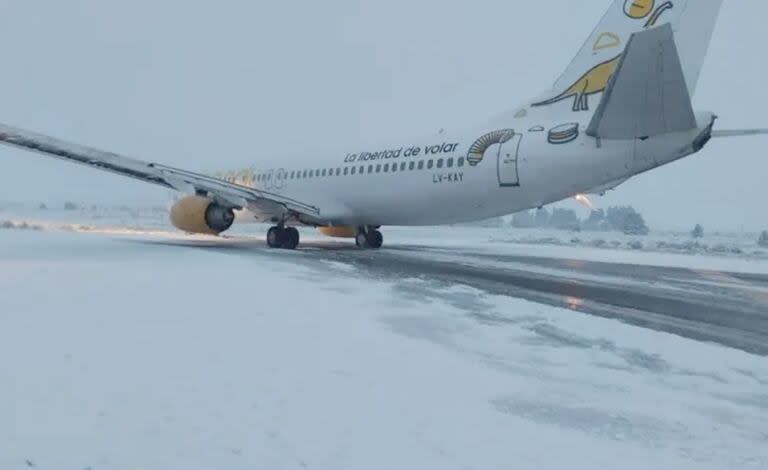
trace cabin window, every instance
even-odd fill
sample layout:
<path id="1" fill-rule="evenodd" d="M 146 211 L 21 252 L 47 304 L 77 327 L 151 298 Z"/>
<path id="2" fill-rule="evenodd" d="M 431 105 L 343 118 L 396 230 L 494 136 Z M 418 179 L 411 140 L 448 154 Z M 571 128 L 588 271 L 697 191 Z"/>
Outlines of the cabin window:
<path id="1" fill-rule="evenodd" d="M 360 174 L 364 174 L 365 170 L 365 167 L 364 166 L 360 166 L 359 168 L 359 172 Z"/>
<path id="2" fill-rule="evenodd" d="M 429 160 L 427 163 L 427 169 L 432 169 L 432 168 L 434 164 L 433 160 Z"/>
<path id="3" fill-rule="evenodd" d="M 443 166 L 443 160 L 442 158 L 437 160 L 437 168 L 442 168 Z"/>
<path id="4" fill-rule="evenodd" d="M 460 157 L 459 159 L 458 157 L 457 166 L 459 167 L 463 167 L 465 163 L 465 161 L 464 157 Z"/>
<path id="5" fill-rule="evenodd" d="M 380 173 L 381 169 L 381 164 L 377 164 L 376 167 L 376 173 Z"/>
<path id="6" fill-rule="evenodd" d="M 392 166 L 392 172 L 394 172 L 398 171 L 398 167 L 397 163 L 393 163 Z"/>
<path id="7" fill-rule="evenodd" d="M 321 176 L 324 177 L 327 175 L 327 169 L 322 169 Z"/>
<path id="8" fill-rule="evenodd" d="M 348 175 L 349 171 L 349 167 L 344 167 L 343 171 L 343 175 Z"/>
<path id="9" fill-rule="evenodd" d="M 372 169 L 374 168 L 373 165 L 369 165 L 368 168 L 368 173 L 373 173 L 374 170 Z"/>
<path id="10" fill-rule="evenodd" d="M 411 170 L 411 171 L 415 169 L 415 162 L 413 161 L 412 160 L 409 164 L 409 170 Z"/>
<path id="11" fill-rule="evenodd" d="M 336 168 L 335 170 L 335 174 L 336 176 L 340 176 L 341 172 L 341 169 L 340 168 Z"/>
<path id="12" fill-rule="evenodd" d="M 303 178 L 307 178 L 308 172 L 307 170 L 303 170 Z"/>
<path id="13" fill-rule="evenodd" d="M 400 171 L 405 171 L 406 169 L 407 164 L 406 162 L 402 162 L 400 165 Z"/>
<path id="14" fill-rule="evenodd" d="M 384 164 L 383 169 L 384 172 L 388 172 L 389 170 L 389 164 L 387 163 L 388 164 Z"/>
<path id="15" fill-rule="evenodd" d="M 352 167 L 351 170 L 351 175 L 355 175 L 356 173 L 357 167 Z"/>
<path id="16" fill-rule="evenodd" d="M 418 170 L 422 170 L 424 167 L 424 162 L 425 161 L 421 160 L 419 161 L 417 166 Z"/>
<path id="17" fill-rule="evenodd" d="M 452 158 L 448 158 L 446 161 L 446 165 L 448 168 L 452 168 L 454 163 L 454 159 Z"/>

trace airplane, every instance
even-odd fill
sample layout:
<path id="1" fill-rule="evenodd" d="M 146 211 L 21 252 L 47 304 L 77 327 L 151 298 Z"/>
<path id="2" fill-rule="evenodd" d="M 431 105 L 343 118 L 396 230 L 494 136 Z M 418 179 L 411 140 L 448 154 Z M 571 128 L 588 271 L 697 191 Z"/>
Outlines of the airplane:
<path id="1" fill-rule="evenodd" d="M 212 176 L 107 152 L 0 124 L 0 143 L 108 171 L 175 190 L 184 195 L 170 209 L 170 221 L 176 228 L 189 233 L 221 235 L 237 220 L 274 224 L 267 232 L 267 245 L 272 248 L 295 249 L 299 244 L 298 226 L 317 227 L 326 236 L 353 238 L 360 248 L 378 249 L 383 245 L 382 226 L 437 225 L 483 220 L 549 204 L 581 194 L 601 194 L 638 175 L 701 151 L 712 138 L 768 134 L 768 129 L 715 130 L 716 115 L 707 111 L 693 111 L 692 100 L 723 0 L 612 0 L 605 15 L 550 90 L 510 111 L 454 134 L 443 133 L 419 139 L 394 140 L 390 145 L 348 149 L 326 154 L 298 155 L 280 159 L 260 155 L 251 168 Z"/>

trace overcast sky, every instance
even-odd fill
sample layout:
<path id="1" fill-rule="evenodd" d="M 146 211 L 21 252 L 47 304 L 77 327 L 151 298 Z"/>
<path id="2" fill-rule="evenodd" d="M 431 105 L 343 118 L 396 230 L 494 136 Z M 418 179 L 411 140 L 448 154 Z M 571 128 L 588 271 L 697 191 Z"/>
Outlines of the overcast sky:
<path id="1" fill-rule="evenodd" d="M 195 170 L 225 169 L 253 163 L 270 152 L 321 150 L 372 140 L 378 142 L 475 124 L 519 104 L 553 84 L 606 9 L 610 0 L 550 0 L 546 1 L 478 0 L 463 2 L 396 0 L 361 2 L 342 0 L 277 2 L 180 0 L 115 2 L 99 0 L 38 0 L 5 2 L 0 15 L 1 68 L 0 73 L 0 122 L 135 156 Z M 654 227 L 687 227 L 697 223 L 731 229 L 768 228 L 768 213 L 765 209 L 768 137 L 713 141 L 701 154 L 634 179 L 597 202 L 599 206 L 630 203 L 640 209 Z M 768 3 L 764 0 L 726 0 L 694 101 L 695 108 L 716 111 L 720 128 L 768 127 L 766 58 Z M 152 186 L 2 146 L 0 152 L 0 200 L 60 202 L 64 200 L 127 204 L 164 204 L 168 193 Z"/>

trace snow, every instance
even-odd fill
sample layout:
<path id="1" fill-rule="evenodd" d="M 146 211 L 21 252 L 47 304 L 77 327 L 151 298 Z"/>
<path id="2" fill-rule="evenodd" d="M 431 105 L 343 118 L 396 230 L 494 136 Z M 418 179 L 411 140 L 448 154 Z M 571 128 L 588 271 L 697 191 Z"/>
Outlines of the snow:
<path id="1" fill-rule="evenodd" d="M 320 469 L 677 468 L 764 468 L 768 467 L 768 361 L 747 353 L 508 297 L 495 296 L 462 286 L 445 287 L 414 277 L 388 283 L 336 260 L 296 263 L 301 251 L 280 256 L 168 246 L 151 241 L 184 237 L 159 231 L 150 235 L 117 231 L 80 233 L 0 229 L 0 468 L 77 469 Z M 477 249 L 471 236 L 443 228 L 438 239 Z M 390 234 L 395 243 L 413 243 L 419 232 L 404 229 Z M 486 249 L 510 245 L 499 241 Z"/>

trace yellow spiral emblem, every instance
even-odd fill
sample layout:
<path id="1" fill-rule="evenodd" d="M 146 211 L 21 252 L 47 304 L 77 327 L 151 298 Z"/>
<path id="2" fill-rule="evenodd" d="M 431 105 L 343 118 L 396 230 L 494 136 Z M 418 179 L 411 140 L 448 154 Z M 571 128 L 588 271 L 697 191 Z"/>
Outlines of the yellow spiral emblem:
<path id="1" fill-rule="evenodd" d="M 470 166 L 475 166 L 480 163 L 484 157 L 485 152 L 493 145 L 506 143 L 508 141 L 514 136 L 515 131 L 511 129 L 504 129 L 488 133 L 477 139 L 471 146 L 467 156 L 467 160 Z"/>

